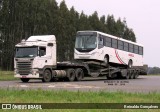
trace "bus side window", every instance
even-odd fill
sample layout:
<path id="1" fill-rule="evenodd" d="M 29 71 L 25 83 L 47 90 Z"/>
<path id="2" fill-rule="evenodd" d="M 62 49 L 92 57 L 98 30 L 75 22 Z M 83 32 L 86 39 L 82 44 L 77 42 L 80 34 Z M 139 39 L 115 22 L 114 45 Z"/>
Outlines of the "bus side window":
<path id="1" fill-rule="evenodd" d="M 99 34 L 98 43 L 98 47 L 99 49 L 103 47 L 104 45 L 104 39 L 101 34 L 100 36 Z"/>
<path id="2" fill-rule="evenodd" d="M 106 40 L 105 45 L 105 46 L 110 47 L 111 47 L 111 38 L 109 37 L 105 37 Z"/>
<path id="3" fill-rule="evenodd" d="M 138 50 L 138 46 L 136 45 L 134 45 L 134 53 L 138 54 L 139 53 Z"/>
<path id="4" fill-rule="evenodd" d="M 117 40 L 116 39 L 112 39 L 112 47 L 117 49 Z"/>
<path id="5" fill-rule="evenodd" d="M 142 55 L 143 55 L 143 47 L 139 47 L 139 54 Z"/>
<path id="6" fill-rule="evenodd" d="M 124 42 L 124 51 L 127 51 L 128 53 L 128 43 L 126 42 Z"/>
<path id="7" fill-rule="evenodd" d="M 124 45 L 123 41 L 119 40 L 118 41 L 118 48 L 119 50 L 123 50 L 124 49 Z"/>
<path id="8" fill-rule="evenodd" d="M 134 53 L 133 50 L 134 52 L 134 48 L 133 44 L 129 43 L 129 52 Z"/>

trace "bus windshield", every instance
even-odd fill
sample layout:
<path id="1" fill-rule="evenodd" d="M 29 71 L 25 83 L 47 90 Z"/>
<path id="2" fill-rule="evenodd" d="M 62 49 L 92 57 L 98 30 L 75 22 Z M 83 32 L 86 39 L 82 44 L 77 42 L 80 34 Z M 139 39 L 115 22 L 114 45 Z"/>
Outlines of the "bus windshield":
<path id="1" fill-rule="evenodd" d="M 86 35 L 84 35 L 80 34 L 82 35 L 77 35 L 76 39 L 75 48 L 78 50 L 92 50 L 96 48 L 97 46 L 97 36 L 95 35 L 88 35 L 90 34 Z"/>
<path id="2" fill-rule="evenodd" d="M 36 57 L 38 54 L 38 47 L 18 47 L 17 46 L 16 51 L 15 57 L 18 58 L 27 58 Z"/>

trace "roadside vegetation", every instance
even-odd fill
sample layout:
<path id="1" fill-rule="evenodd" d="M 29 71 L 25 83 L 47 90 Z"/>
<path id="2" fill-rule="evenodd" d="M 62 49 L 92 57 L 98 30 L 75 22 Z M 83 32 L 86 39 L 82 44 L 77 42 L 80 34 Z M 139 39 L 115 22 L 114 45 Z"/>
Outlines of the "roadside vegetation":
<path id="1" fill-rule="evenodd" d="M 62 90 L 56 91 L 45 91 L 40 89 L 38 90 L 18 90 L 0 89 L 0 103 L 160 103 L 160 93 L 155 93 L 157 92 L 145 94 L 141 93 L 134 93 L 114 92 L 106 92 L 102 91 L 96 92 L 81 92 L 79 91 L 75 92 Z M 149 112 L 156 111 L 158 112 L 158 110 L 147 110 L 149 109 L 143 110 L 121 109 L 117 110 L 119 109 L 99 109 L 101 110 L 93 109 L 81 109 L 83 110 L 77 109 L 69 109 L 65 110 L 61 109 L 55 109 L 54 111 L 55 111 L 60 112 L 72 112 L 77 111 L 81 112 L 82 111 L 87 112 L 85 111 L 91 112 L 104 111 L 111 112 L 109 111 L 122 112 L 129 112 L 127 111 L 136 112 Z M 48 109 L 44 111 L 53 111 Z M 39 112 L 41 110 L 37 110 Z M 35 110 L 33 110 L 33 111 L 37 111 Z M 18 110 L 13 110 L 16 111 Z"/>
<path id="2" fill-rule="evenodd" d="M 12 71 L 0 71 L 0 81 L 13 80 L 17 80 L 17 78 L 14 78 L 14 72 Z"/>

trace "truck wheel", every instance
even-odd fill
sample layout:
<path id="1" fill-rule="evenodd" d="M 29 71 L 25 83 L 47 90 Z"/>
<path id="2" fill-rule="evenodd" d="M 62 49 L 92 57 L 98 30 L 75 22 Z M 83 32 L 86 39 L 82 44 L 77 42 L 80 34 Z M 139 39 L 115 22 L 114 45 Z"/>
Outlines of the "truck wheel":
<path id="1" fill-rule="evenodd" d="M 23 82 L 27 82 L 31 79 L 27 78 L 21 78 L 21 81 Z"/>
<path id="2" fill-rule="evenodd" d="M 68 81 L 74 81 L 76 76 L 75 71 L 74 69 L 67 69 L 67 77 Z"/>
<path id="3" fill-rule="evenodd" d="M 81 68 L 77 68 L 75 71 L 76 76 L 76 80 L 79 81 L 81 81 L 83 78 L 84 74 L 82 69 Z"/>
<path id="4" fill-rule="evenodd" d="M 52 78 L 52 74 L 51 74 L 50 70 L 46 69 L 44 72 L 42 81 L 45 82 L 50 82 Z"/>
<path id="5" fill-rule="evenodd" d="M 104 58 L 104 62 L 107 67 L 109 64 L 109 60 L 108 56 L 105 56 Z"/>

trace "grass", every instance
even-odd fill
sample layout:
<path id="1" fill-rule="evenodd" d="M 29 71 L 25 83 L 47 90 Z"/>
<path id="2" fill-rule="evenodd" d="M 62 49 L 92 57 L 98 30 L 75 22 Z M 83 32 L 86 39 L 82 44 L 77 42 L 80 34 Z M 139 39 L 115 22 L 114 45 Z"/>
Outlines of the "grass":
<path id="1" fill-rule="evenodd" d="M 0 89 L 0 103 L 160 103 L 160 93 L 150 93 L 146 94 L 140 93 L 134 93 L 114 92 L 107 92 L 103 91 L 95 92 L 84 92 L 76 91 L 78 92 L 64 91 L 45 91 L 40 89 L 38 90 L 18 90 L 12 89 L 14 90 L 6 89 Z M 159 112 L 159 110 L 150 110 L 144 109 L 146 110 L 118 109 L 99 109 L 101 110 L 93 109 L 81 109 L 83 110 L 77 109 L 68 109 L 64 110 L 60 109 L 55 109 L 54 108 L 54 112 L 87 112 L 85 111 L 90 112 L 113 112 L 111 111 L 118 112 L 151 112 L 156 111 L 154 112 Z M 17 78 L 14 78 L 14 72 L 12 71 L 0 71 L 0 81 L 13 80 L 17 80 Z M 28 112 L 52 112 L 53 110 L 46 109 L 48 110 L 25 110 L 22 111 Z M 12 109 L 13 112 L 17 112 L 18 110 L 13 110 Z M 2 110 L 5 111 L 9 111 L 11 110 Z M 19 111 L 21 112 L 22 110 L 19 110 Z"/>
<path id="2" fill-rule="evenodd" d="M 114 92 L 106 92 L 102 91 L 98 92 L 82 92 L 78 91 L 76 92 L 68 91 L 62 90 L 64 91 L 45 91 L 40 89 L 38 90 L 18 90 L 0 89 L 0 103 L 160 103 L 160 93 L 150 93 L 146 94 L 140 93 L 134 93 Z M 77 109 L 70 109 L 64 110 L 56 109 L 53 111 L 62 112 L 72 112 L 76 111 L 80 112 L 83 111 L 94 112 L 101 111 L 105 111 L 109 112 L 114 110 L 108 109 L 99 109 L 101 110 L 93 109 L 81 109 L 83 110 Z M 127 111 L 136 112 L 149 112 L 154 111 L 152 110 L 141 110 L 123 109 L 116 109 L 113 111 L 118 112 L 129 112 Z M 44 111 L 52 111 L 54 110 L 46 110 Z M 159 112 L 158 111 L 158 110 L 154 110 L 155 111 Z M 37 110 L 32 110 L 35 111 Z M 38 112 L 40 111 L 39 109 Z"/>
<path id="3" fill-rule="evenodd" d="M 0 71 L 0 81 L 12 80 L 16 80 L 19 79 L 14 77 L 14 72 L 12 71 Z"/>

